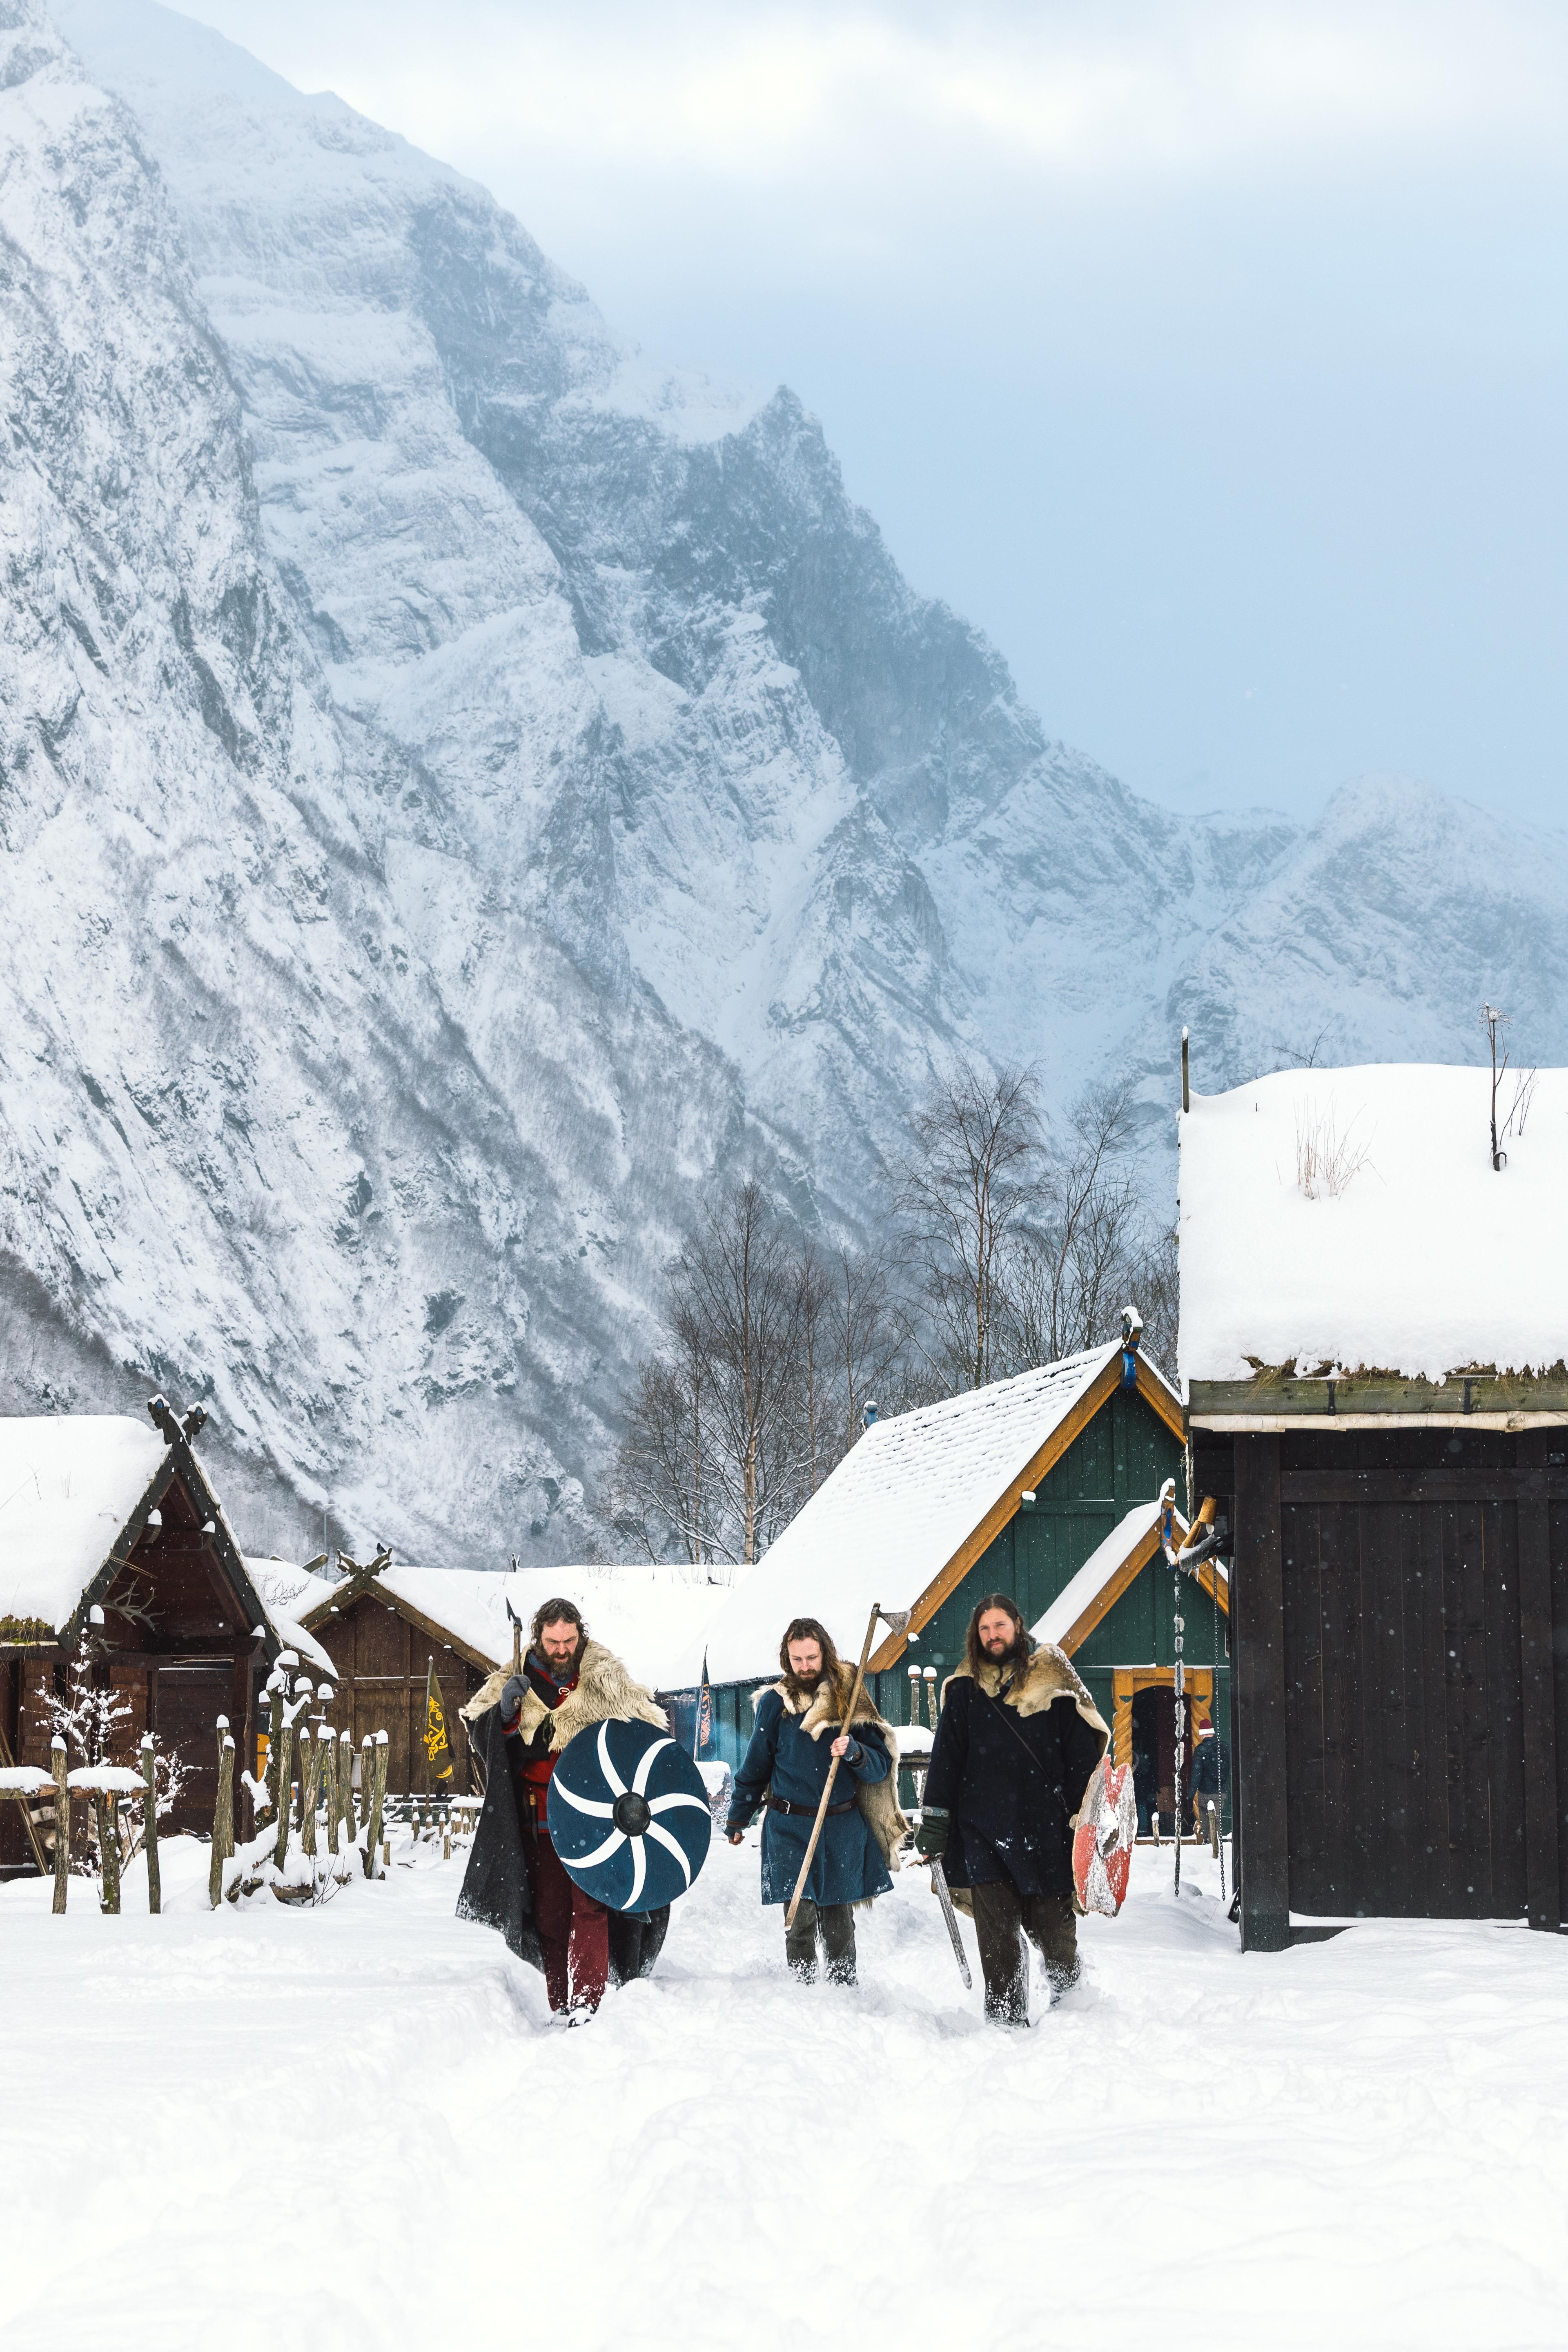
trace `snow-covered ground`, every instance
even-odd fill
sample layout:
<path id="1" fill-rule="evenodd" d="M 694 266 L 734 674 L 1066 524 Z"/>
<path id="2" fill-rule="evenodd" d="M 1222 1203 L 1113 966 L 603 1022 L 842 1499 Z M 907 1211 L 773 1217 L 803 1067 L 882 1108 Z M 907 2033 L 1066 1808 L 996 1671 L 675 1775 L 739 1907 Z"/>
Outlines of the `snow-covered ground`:
<path id="1" fill-rule="evenodd" d="M 1558 2347 L 1563 2343 L 1568 2164 L 1568 1950 L 1556 1939 L 1476 1925 L 1373 1926 L 1283 1956 L 1242 1958 L 1221 1916 L 1211 1864 L 1183 1862 L 1196 1885 L 1173 1901 L 1168 1857 L 1140 1849 L 1123 1918 L 1086 1923 L 1087 1981 L 1026 2037 L 988 2030 L 957 1980 L 934 1901 L 913 1872 L 862 1929 L 862 1989 L 802 1992 L 782 1974 L 779 1916 L 758 1909 L 756 1847 L 716 1849 L 651 1980 L 613 1995 L 586 2032 L 549 2023 L 540 1979 L 452 1913 L 462 1864 L 425 1861 L 302 1915 L 260 1898 L 240 1913 L 199 1908 L 205 1851 L 185 1842 L 164 1849 L 165 1916 L 149 1919 L 140 1865 L 128 1874 L 124 1916 L 101 1918 L 81 1882 L 62 1921 L 37 1884 L 0 1892 L 0 2014 L 5 2018 L 0 2155 L 6 2221 L 0 2314 L 9 2341 L 178 2352 L 201 2344 L 336 2352 L 460 2342 L 672 2347 L 1034 2347 L 1099 2338 L 1172 2347 Z"/>

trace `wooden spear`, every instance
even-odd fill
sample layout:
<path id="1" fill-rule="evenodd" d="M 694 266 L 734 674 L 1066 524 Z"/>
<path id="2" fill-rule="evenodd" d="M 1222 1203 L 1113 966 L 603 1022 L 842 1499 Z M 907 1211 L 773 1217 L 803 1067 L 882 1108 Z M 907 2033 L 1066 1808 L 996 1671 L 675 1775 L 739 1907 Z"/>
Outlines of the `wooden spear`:
<path id="1" fill-rule="evenodd" d="M 852 1729 L 880 1618 L 894 1635 L 906 1632 L 912 1611 L 884 1612 L 879 1602 L 873 1607 L 847 1710 L 839 1727 L 841 1735 L 852 1738 Z M 804 1895 L 807 1880 L 821 1836 L 841 1758 L 833 1755 L 796 1886 L 787 1914 L 786 1926 L 791 1927 Z"/>

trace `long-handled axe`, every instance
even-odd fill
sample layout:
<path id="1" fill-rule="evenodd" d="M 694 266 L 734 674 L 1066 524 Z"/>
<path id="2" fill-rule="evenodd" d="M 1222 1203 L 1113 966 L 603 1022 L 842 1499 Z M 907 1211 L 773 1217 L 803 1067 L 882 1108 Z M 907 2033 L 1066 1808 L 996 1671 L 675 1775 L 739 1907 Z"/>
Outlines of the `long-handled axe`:
<path id="1" fill-rule="evenodd" d="M 879 1619 L 895 1637 L 907 1632 L 912 1610 L 887 1612 L 878 1602 L 872 1609 L 850 1702 L 839 1727 L 841 1734 L 849 1738 L 862 1687 Z M 800 1904 L 831 1799 L 841 1759 L 833 1756 L 798 1880 L 787 1914 L 786 1927 L 792 1926 Z"/>

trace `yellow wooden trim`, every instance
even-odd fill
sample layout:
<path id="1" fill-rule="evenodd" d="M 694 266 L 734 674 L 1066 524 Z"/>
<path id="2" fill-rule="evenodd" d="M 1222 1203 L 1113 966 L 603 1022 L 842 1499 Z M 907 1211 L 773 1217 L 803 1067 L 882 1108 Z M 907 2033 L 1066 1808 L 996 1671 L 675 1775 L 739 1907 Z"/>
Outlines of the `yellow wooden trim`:
<path id="1" fill-rule="evenodd" d="M 1019 1510 L 1023 1492 L 1036 1489 L 1120 1384 L 1121 1350 L 1113 1354 L 1080 1399 L 915 1602 L 909 1629 L 918 1633 L 949 1597 L 997 1535 Z M 880 1674 L 897 1663 L 907 1645 L 907 1633 L 888 1637 L 869 1660 L 868 1672 Z"/>
<path id="2" fill-rule="evenodd" d="M 1183 1413 L 1179 1400 L 1163 1379 L 1140 1352 L 1136 1359 L 1136 1390 L 1176 1437 L 1185 1444 L 1186 1436 Z"/>
<path id="3" fill-rule="evenodd" d="M 1211 1559 L 1200 1564 L 1194 1573 L 1202 1589 L 1216 1601 L 1222 1614 L 1228 1618 L 1228 1580 L 1221 1581 L 1218 1576 L 1216 1562 Z"/>
<path id="4" fill-rule="evenodd" d="M 1134 1674 L 1129 1669 L 1118 1669 L 1113 1673 L 1113 1764 L 1117 1769 L 1130 1765 L 1132 1759 L 1132 1706 L 1135 1685 Z"/>

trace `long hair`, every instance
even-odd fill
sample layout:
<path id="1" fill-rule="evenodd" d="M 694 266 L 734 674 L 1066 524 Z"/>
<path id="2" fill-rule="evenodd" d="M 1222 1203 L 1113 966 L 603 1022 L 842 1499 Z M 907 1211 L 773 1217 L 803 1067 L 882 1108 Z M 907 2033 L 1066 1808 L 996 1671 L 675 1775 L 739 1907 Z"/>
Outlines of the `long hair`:
<path id="1" fill-rule="evenodd" d="M 818 1642 L 822 1658 L 822 1673 L 830 1689 L 842 1695 L 842 1671 L 835 1644 L 824 1626 L 815 1618 L 799 1617 L 790 1622 L 781 1640 L 779 1651 L 780 1664 L 792 1695 L 802 1695 L 804 1688 L 790 1664 L 789 1652 L 790 1643 L 811 1640 Z"/>
<path id="2" fill-rule="evenodd" d="M 966 1633 L 966 1657 L 970 1675 L 978 1677 L 982 1665 L 992 1664 L 980 1646 L 978 1629 L 982 1616 L 993 1611 L 1004 1611 L 1013 1622 L 1013 1655 L 1020 1663 L 1029 1656 L 1031 1645 L 1020 1612 L 1011 1597 L 999 1591 L 982 1596 L 972 1612 Z"/>
<path id="3" fill-rule="evenodd" d="M 537 1654 L 542 1656 L 539 1646 L 542 1631 L 546 1625 L 568 1621 L 576 1627 L 578 1634 L 576 1655 L 580 1660 L 588 1637 L 585 1622 L 576 1604 L 563 1597 L 546 1601 L 535 1612 L 530 1624 L 528 1648 Z"/>

